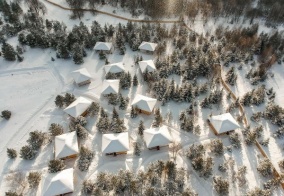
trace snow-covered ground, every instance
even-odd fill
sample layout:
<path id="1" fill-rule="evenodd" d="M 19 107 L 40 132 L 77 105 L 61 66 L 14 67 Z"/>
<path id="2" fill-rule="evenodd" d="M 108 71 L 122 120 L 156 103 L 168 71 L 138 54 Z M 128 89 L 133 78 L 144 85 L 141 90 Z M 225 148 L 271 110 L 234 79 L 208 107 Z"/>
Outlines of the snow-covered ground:
<path id="1" fill-rule="evenodd" d="M 104 78 L 104 61 L 100 60 L 98 54 L 93 51 L 87 51 L 88 54 L 83 65 L 75 65 L 72 60 L 55 59 L 55 62 L 51 61 L 51 57 L 55 57 L 55 50 L 30 49 L 28 46 L 24 55 L 25 59 L 22 63 L 15 62 L 9 63 L 0 58 L 0 79 L 1 83 L 0 92 L 0 110 L 8 109 L 12 111 L 12 118 L 8 121 L 0 120 L 0 161 L 0 188 L 1 192 L 9 189 L 9 185 L 3 179 L 12 171 L 21 171 L 25 173 L 32 170 L 46 171 L 48 161 L 53 159 L 53 143 L 47 145 L 42 148 L 35 160 L 27 161 L 18 158 L 14 161 L 7 159 L 6 148 L 15 148 L 18 152 L 25 143 L 30 131 L 39 130 L 47 132 L 51 123 L 59 123 L 65 127 L 64 131 L 68 132 L 68 117 L 62 110 L 55 107 L 54 101 L 56 94 L 72 93 L 76 96 L 82 96 L 99 103 L 110 115 L 113 107 L 107 104 L 106 100 L 100 96 L 102 82 Z M 88 117 L 88 123 L 87 128 L 89 132 L 88 139 L 82 143 L 95 151 L 95 157 L 88 172 L 80 172 L 74 165 L 76 179 L 74 195 L 79 195 L 83 180 L 94 179 L 97 173 L 103 171 L 116 172 L 120 169 L 128 169 L 136 172 L 140 169 L 144 169 L 152 162 L 156 160 L 168 160 L 172 157 L 167 146 L 159 151 L 143 149 L 141 156 L 137 157 L 132 154 L 133 149 L 132 144 L 129 154 L 115 157 L 107 157 L 101 153 L 101 142 L 102 134 L 97 132 L 95 125 L 97 119 Z M 193 143 L 207 143 L 212 139 L 216 137 L 209 128 L 206 121 L 210 113 L 217 114 L 225 111 L 230 102 L 225 93 L 222 105 L 219 111 L 214 107 L 210 109 L 202 109 L 198 106 L 199 117 L 198 122 L 201 128 L 201 135 L 197 136 L 180 130 L 178 124 L 178 114 L 190 105 L 184 103 L 180 104 L 172 102 L 160 108 L 164 116 L 171 110 L 173 117 L 173 122 L 169 125 L 173 139 L 180 142 L 183 147 L 177 158 L 177 166 L 189 168 L 188 182 L 199 195 L 215 195 L 212 185 L 212 178 L 205 180 L 199 177 L 184 154 L 185 150 Z M 232 153 L 226 151 L 224 158 L 232 157 L 235 161 L 235 169 L 246 164 L 248 171 L 246 177 L 248 183 L 246 187 L 240 188 L 236 185 L 230 187 L 230 195 L 244 195 L 248 189 L 261 186 L 265 180 L 256 172 L 256 167 L 259 160 L 259 152 L 254 146 L 249 147 L 242 143 L 241 149 L 233 149 Z M 274 74 L 274 78 L 268 78 L 266 84 L 268 88 L 273 87 L 276 92 L 275 102 L 284 107 L 284 93 L 283 89 L 284 81 L 284 66 L 276 64 L 270 69 Z M 138 72 L 138 67 L 134 65 L 133 58 L 136 54 L 142 55 L 144 60 L 153 59 L 153 55 L 131 51 L 128 47 L 126 53 L 123 57 L 116 51 L 108 56 L 110 63 L 122 61 L 125 65 L 126 71 L 130 72 L 132 76 Z M 130 118 L 130 107 L 125 111 L 119 111 L 120 117 L 124 118 L 130 137 L 131 143 L 137 139 L 137 128 L 140 120 L 143 120 L 146 128 L 150 127 L 154 116 L 139 116 L 135 119 Z M 79 24 L 80 20 L 69 20 L 70 13 L 43 1 L 48 10 L 46 18 L 59 20 L 65 23 L 70 30 L 74 24 Z M 78 87 L 74 85 L 70 73 L 83 66 L 92 74 L 92 83 L 85 87 Z M 239 97 L 253 88 L 244 76 L 250 68 L 244 66 L 242 71 L 237 70 L 238 78 L 236 87 L 230 87 Z M 116 25 L 120 22 L 125 25 L 126 21 L 99 14 L 94 16 L 90 13 L 86 13 L 82 21 L 89 26 L 95 19 L 103 25 L 106 23 Z M 281 141 L 271 138 L 268 147 L 264 148 L 269 157 L 277 162 L 283 158 L 282 145 Z M 147 88 L 140 79 L 140 86 L 122 92 L 123 96 L 129 96 L 131 102 L 136 94 L 147 94 Z M 217 25 L 210 21 L 204 26 L 201 22 L 197 21 L 191 28 L 200 33 L 206 33 L 205 27 L 214 29 Z M 262 122 L 265 126 L 264 137 L 272 137 L 271 130 L 277 129 L 267 122 Z M 214 173 L 222 175 L 218 170 L 218 164 L 223 162 L 222 158 L 214 158 Z M 7 40 L 12 46 L 17 46 L 17 37 Z M 226 147 L 231 145 L 226 135 L 221 138 Z M 249 115 L 256 110 L 263 110 L 263 108 L 246 108 Z M 112 12 L 113 7 L 102 7 L 100 10 Z M 277 189 L 273 195 L 284 195 L 283 190 Z M 120 10 L 116 8 L 116 14 L 122 14 L 126 17 L 131 17 Z M 74 161 L 67 162 L 68 167 L 73 167 Z M 179 77 L 174 77 L 176 83 L 180 82 Z M 198 103 L 202 100 L 205 96 L 200 96 Z M 65 0 L 57 1 L 65 5 Z M 170 46 L 167 51 L 172 52 Z M 158 102 L 157 106 L 162 105 Z"/>

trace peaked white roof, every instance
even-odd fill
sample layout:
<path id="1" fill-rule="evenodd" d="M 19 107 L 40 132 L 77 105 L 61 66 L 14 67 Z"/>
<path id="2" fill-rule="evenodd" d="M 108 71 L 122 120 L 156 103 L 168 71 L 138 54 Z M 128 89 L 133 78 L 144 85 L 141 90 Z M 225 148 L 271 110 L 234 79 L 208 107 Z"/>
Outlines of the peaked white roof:
<path id="1" fill-rule="evenodd" d="M 103 134 L 102 141 L 102 152 L 105 153 L 110 153 L 117 152 L 128 151 L 129 149 L 129 139 L 128 132 L 123 132 L 123 133 L 105 134 Z"/>
<path id="2" fill-rule="evenodd" d="M 62 158 L 79 153 L 78 144 L 77 135 L 75 131 L 72 132 L 60 135 L 55 137 L 55 158 L 58 159 Z"/>
<path id="3" fill-rule="evenodd" d="M 112 46 L 112 43 L 110 42 L 96 42 L 95 47 L 94 45 L 94 50 L 100 50 L 107 51 L 111 50 Z"/>
<path id="4" fill-rule="evenodd" d="M 64 110 L 65 112 L 75 118 L 79 116 L 86 111 L 89 106 L 90 106 L 91 103 L 92 102 L 83 97 L 80 97 L 78 98 L 66 108 Z"/>
<path id="5" fill-rule="evenodd" d="M 85 81 L 91 79 L 91 75 L 90 74 L 87 70 L 86 68 L 83 68 L 72 72 L 72 75 L 74 79 L 77 84 Z"/>
<path id="6" fill-rule="evenodd" d="M 142 73 L 144 73 L 146 70 L 147 68 L 148 72 L 154 72 L 152 71 L 156 70 L 155 64 L 154 64 L 153 60 L 145 60 L 143 61 L 139 61 L 139 66 Z"/>
<path id="7" fill-rule="evenodd" d="M 122 62 L 120 62 L 116 63 L 107 65 L 104 66 L 105 72 L 107 73 L 111 72 L 109 73 L 119 73 L 125 71 L 125 68 Z"/>
<path id="8" fill-rule="evenodd" d="M 131 105 L 132 105 L 139 108 L 140 109 L 148 112 L 152 112 L 154 107 L 155 107 L 155 105 L 157 101 L 157 99 L 152 98 L 138 94 L 137 94 L 134 99 Z"/>
<path id="9" fill-rule="evenodd" d="M 157 46 L 157 44 L 156 43 L 146 42 L 145 43 L 144 41 L 140 44 L 139 49 L 150 51 L 154 51 Z"/>
<path id="10" fill-rule="evenodd" d="M 225 113 L 220 115 L 212 116 L 210 120 L 211 123 L 214 127 L 218 133 L 223 133 L 232 130 L 234 130 L 240 127 L 239 125 L 230 113 Z"/>
<path id="11" fill-rule="evenodd" d="M 117 94 L 119 91 L 119 80 L 104 80 L 103 84 L 102 85 L 102 90 L 101 94 L 111 94 L 109 93 Z"/>
<path id="12" fill-rule="evenodd" d="M 67 193 L 72 192 L 74 191 L 73 176 L 73 168 L 69 168 L 71 169 L 66 169 L 60 172 L 56 173 L 48 173 L 44 180 L 43 189 L 41 195 L 46 196 L 53 196 Z"/>
<path id="13" fill-rule="evenodd" d="M 158 146 L 163 146 L 167 145 L 172 142 L 172 138 L 168 130 L 167 126 L 163 126 L 161 127 L 148 129 L 144 130 L 144 137 L 146 144 L 147 148 L 150 148 Z"/>

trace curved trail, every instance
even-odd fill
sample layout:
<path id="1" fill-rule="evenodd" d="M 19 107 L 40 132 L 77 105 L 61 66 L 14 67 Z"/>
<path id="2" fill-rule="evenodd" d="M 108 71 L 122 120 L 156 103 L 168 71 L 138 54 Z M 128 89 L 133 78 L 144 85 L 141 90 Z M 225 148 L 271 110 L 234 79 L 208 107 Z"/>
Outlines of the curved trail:
<path id="1" fill-rule="evenodd" d="M 88 9 L 84 8 L 80 9 L 75 9 L 67 7 L 61 5 L 48 0 L 44 0 L 47 2 L 64 10 L 72 11 L 73 10 L 83 11 L 90 12 L 94 12 L 105 15 L 113 17 L 119 19 L 125 20 L 130 22 L 134 22 L 151 23 L 181 23 L 184 21 L 180 20 L 149 20 L 135 19 L 123 17 L 121 16 L 106 12 L 95 9 Z"/>

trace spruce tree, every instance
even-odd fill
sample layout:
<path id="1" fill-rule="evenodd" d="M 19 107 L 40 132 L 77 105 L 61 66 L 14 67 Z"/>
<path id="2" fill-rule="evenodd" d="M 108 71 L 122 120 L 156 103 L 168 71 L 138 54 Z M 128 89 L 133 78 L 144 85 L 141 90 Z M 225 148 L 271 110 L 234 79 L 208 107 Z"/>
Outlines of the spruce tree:
<path id="1" fill-rule="evenodd" d="M 63 131 L 63 126 L 59 124 L 55 123 L 52 123 L 49 128 L 49 132 L 50 132 L 52 136 L 57 136 L 63 134 L 64 130 Z"/>
<path id="2" fill-rule="evenodd" d="M 138 127 L 138 133 L 140 136 L 144 136 L 143 135 L 145 129 L 143 121 L 141 120 Z"/>
<path id="3" fill-rule="evenodd" d="M 31 160 L 35 158 L 36 152 L 31 146 L 27 145 L 25 146 L 23 146 L 20 151 L 20 157 L 26 160 Z"/>
<path id="4" fill-rule="evenodd" d="M 133 78 L 133 86 L 138 86 L 138 78 L 136 74 L 135 74 Z"/>
<path id="5" fill-rule="evenodd" d="M 13 159 L 17 157 L 17 151 L 16 150 L 11 148 L 7 148 L 7 156 L 11 159 Z"/>
<path id="6" fill-rule="evenodd" d="M 63 160 L 59 159 L 54 159 L 56 160 L 50 160 L 48 164 L 48 169 L 49 173 L 56 173 L 60 171 L 61 171 L 66 168 L 66 166 Z"/>
<path id="7" fill-rule="evenodd" d="M 137 116 L 137 112 L 136 107 L 135 109 L 133 105 L 131 108 L 131 113 L 130 114 L 131 118 L 136 118 Z"/>
<path id="8" fill-rule="evenodd" d="M 12 46 L 9 44 L 5 42 L 4 42 L 2 46 L 2 53 L 5 60 L 10 61 L 15 61 L 16 59 L 16 53 L 13 47 L 14 46 Z"/>
<path id="9" fill-rule="evenodd" d="M 62 108 L 64 105 L 64 97 L 61 95 L 57 95 L 55 101 L 56 106 L 60 108 Z"/>
<path id="10" fill-rule="evenodd" d="M 158 107 L 155 111 L 155 115 L 154 120 L 152 124 L 153 127 L 160 127 L 163 121 L 163 118 L 160 112 L 160 110 Z"/>
<path id="11" fill-rule="evenodd" d="M 82 46 L 78 43 L 75 43 L 73 46 L 73 60 L 75 64 L 80 64 L 84 63 L 83 56 L 84 56 L 83 54 L 83 50 Z"/>

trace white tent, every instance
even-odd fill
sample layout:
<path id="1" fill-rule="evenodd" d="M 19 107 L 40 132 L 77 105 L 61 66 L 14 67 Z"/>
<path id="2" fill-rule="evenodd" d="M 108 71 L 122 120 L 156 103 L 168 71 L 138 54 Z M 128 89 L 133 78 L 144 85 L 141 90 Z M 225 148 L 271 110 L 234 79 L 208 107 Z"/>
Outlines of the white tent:
<path id="1" fill-rule="evenodd" d="M 57 173 L 48 173 L 44 180 L 43 187 L 41 194 L 41 195 L 46 196 L 54 196 L 63 194 L 70 193 L 74 191 L 73 174 L 73 168 L 69 168 L 71 169 L 66 169 Z"/>
<path id="2" fill-rule="evenodd" d="M 96 42 L 95 47 L 94 45 L 94 50 L 95 50 L 110 51 L 112 47 L 112 43 L 108 42 Z"/>
<path id="3" fill-rule="evenodd" d="M 154 64 L 153 60 L 145 60 L 143 61 L 139 61 L 139 66 L 142 73 L 144 73 L 146 70 L 147 68 L 148 72 L 154 72 L 152 71 L 156 70 L 155 64 Z"/>
<path id="4" fill-rule="evenodd" d="M 149 112 L 151 113 L 153 110 L 156 104 L 157 100 L 157 99 L 152 98 L 138 94 L 137 94 L 134 99 L 131 105 L 140 109 L 144 111 Z"/>
<path id="5" fill-rule="evenodd" d="M 56 136 L 55 139 L 55 158 L 57 159 L 64 158 L 70 156 L 75 155 L 79 153 L 77 135 L 76 130 L 72 132 Z"/>
<path id="6" fill-rule="evenodd" d="M 151 51 L 155 51 L 155 49 L 157 46 L 157 44 L 156 43 L 146 42 L 143 41 L 140 45 L 139 48 L 141 50 Z"/>
<path id="7" fill-rule="evenodd" d="M 118 94 L 119 90 L 119 80 L 104 80 L 103 84 L 102 85 L 102 90 L 101 94 L 105 95 L 113 93 L 111 94 Z"/>
<path id="8" fill-rule="evenodd" d="M 123 152 L 128 151 L 129 149 L 129 139 L 128 132 L 123 132 L 123 133 L 105 134 L 103 134 L 102 141 L 102 152 L 105 153 Z"/>
<path id="9" fill-rule="evenodd" d="M 90 73 L 88 72 L 86 68 L 83 68 L 72 72 L 72 75 L 76 84 L 81 85 L 79 84 L 83 83 L 87 81 L 90 81 L 91 77 Z"/>
<path id="10" fill-rule="evenodd" d="M 158 146 L 165 146 L 172 142 L 172 138 L 169 132 L 167 127 L 166 126 L 162 126 L 162 127 L 148 129 L 144 130 L 144 137 L 146 144 L 147 148 L 152 148 Z"/>
<path id="11" fill-rule="evenodd" d="M 240 127 L 239 125 L 230 113 L 225 113 L 220 115 L 212 116 L 210 119 L 211 124 L 213 125 L 218 134 L 224 133 L 228 131 L 234 130 Z"/>
<path id="12" fill-rule="evenodd" d="M 91 103 L 92 102 L 83 97 L 80 97 L 78 98 L 66 108 L 64 110 L 66 113 L 75 118 L 81 115 L 87 110 Z"/>
<path id="13" fill-rule="evenodd" d="M 125 68 L 122 62 L 118 62 L 120 63 L 117 63 L 106 65 L 104 67 L 106 73 L 117 73 L 124 72 L 125 70 Z"/>

